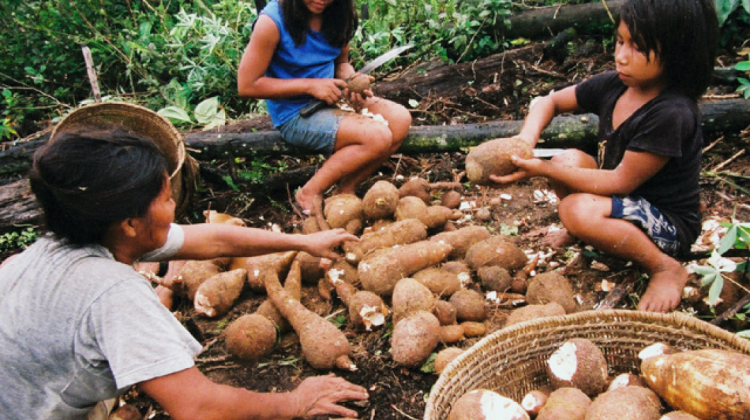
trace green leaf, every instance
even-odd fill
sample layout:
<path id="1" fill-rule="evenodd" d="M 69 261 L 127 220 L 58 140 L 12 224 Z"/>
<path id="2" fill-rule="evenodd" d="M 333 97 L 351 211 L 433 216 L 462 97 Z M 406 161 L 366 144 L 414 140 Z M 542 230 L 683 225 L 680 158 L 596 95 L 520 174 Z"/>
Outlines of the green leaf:
<path id="1" fill-rule="evenodd" d="M 743 338 L 750 339 L 750 330 L 744 330 L 736 333 L 736 335 Z"/>
<path id="2" fill-rule="evenodd" d="M 205 126 L 204 126 L 203 130 L 208 130 L 212 128 L 223 126 L 226 124 L 226 114 L 224 110 L 220 110 L 214 117 L 211 122 L 210 122 Z"/>
<path id="3" fill-rule="evenodd" d="M 720 254 L 724 254 L 725 252 L 733 247 L 737 238 L 737 225 L 733 224 L 727 231 L 724 236 L 721 240 L 717 252 Z"/>
<path id="4" fill-rule="evenodd" d="M 183 123 L 192 123 L 191 119 L 187 112 L 183 109 L 175 106 L 169 106 L 157 111 L 157 114 L 167 118 L 174 123 L 180 124 Z"/>
<path id="5" fill-rule="evenodd" d="M 750 71 L 750 61 L 743 61 L 738 63 L 734 66 L 735 71 L 736 70 L 745 72 L 746 71 Z"/>
<path id="6" fill-rule="evenodd" d="M 714 307 L 718 300 L 723 287 L 723 279 L 721 276 L 717 276 L 713 282 L 709 290 L 708 297 L 708 304 Z"/>
<path id="7" fill-rule="evenodd" d="M 219 105 L 218 101 L 218 97 L 213 97 L 203 101 L 196 106 L 194 113 L 196 120 L 201 124 L 207 124 L 212 123 L 214 118 L 217 114 Z"/>
<path id="8" fill-rule="evenodd" d="M 739 4 L 739 0 L 715 0 L 716 9 L 719 25 L 722 26 L 726 21 L 729 15 L 736 9 Z"/>

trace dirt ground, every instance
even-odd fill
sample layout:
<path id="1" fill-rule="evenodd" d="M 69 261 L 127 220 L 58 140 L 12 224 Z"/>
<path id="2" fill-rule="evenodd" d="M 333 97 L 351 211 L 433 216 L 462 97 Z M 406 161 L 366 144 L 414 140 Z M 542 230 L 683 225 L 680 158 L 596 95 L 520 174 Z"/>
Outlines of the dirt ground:
<path id="1" fill-rule="evenodd" d="M 377 174 L 363 184 L 358 192 L 359 197 L 377 180 L 386 179 L 399 186 L 412 177 L 422 177 L 431 182 L 459 180 L 462 184 L 463 217 L 455 223 L 459 227 L 474 223 L 484 226 L 496 235 L 504 235 L 537 262 L 534 274 L 561 268 L 572 284 L 581 310 L 597 308 L 614 287 L 630 278 L 638 278 L 614 306 L 618 308 L 634 308 L 646 285 L 637 268 L 626 262 L 600 254 L 580 244 L 553 250 L 541 242 L 547 232 L 560 227 L 555 197 L 545 179 L 533 179 L 497 189 L 473 187 L 462 176 L 465 154 L 456 152 L 424 155 L 394 155 Z M 305 285 L 302 304 L 323 316 L 340 323 L 353 348 L 353 359 L 359 368 L 357 372 L 333 371 L 339 375 L 370 390 L 369 402 L 346 404 L 357 411 L 360 419 L 422 419 L 430 389 L 439 377 L 429 365 L 414 369 L 401 368 L 391 357 L 389 340 L 392 329 L 390 322 L 371 332 L 356 331 L 347 322 L 341 301 L 335 295 L 329 300 L 323 298 L 314 285 Z M 211 319 L 195 314 L 190 302 L 177 300 L 174 310 L 185 325 L 205 346 L 197 361 L 198 367 L 216 382 L 264 392 L 281 392 L 293 389 L 304 377 L 330 373 L 313 369 L 302 357 L 298 339 L 293 332 L 283 335 L 270 355 L 252 362 L 240 361 L 227 353 L 221 333 L 226 325 L 241 315 L 255 310 L 266 297 L 246 290 L 229 314 L 219 319 Z M 711 134 L 707 140 L 712 145 L 705 151 L 704 166 L 705 172 L 716 172 L 717 166 L 724 175 L 703 175 L 702 181 L 705 218 L 750 220 L 750 198 L 746 193 L 750 185 L 750 156 L 736 153 L 748 149 L 748 135 L 743 132 Z M 207 207 L 239 217 L 250 226 L 292 232 L 299 231 L 302 218 L 291 209 L 290 196 L 298 185 L 262 194 L 254 194 L 258 187 L 250 183 L 238 185 L 236 189 L 203 178 L 190 212 L 192 222 Z M 531 97 L 549 91 L 549 74 L 564 75 L 570 80 L 579 79 L 582 71 L 590 75 L 606 69 L 611 61 L 611 52 L 599 52 L 572 64 L 548 60 L 519 63 L 515 67 L 529 69 L 523 76 L 528 98 L 509 105 L 500 102 L 485 106 L 473 99 L 462 105 L 454 98 L 449 107 L 442 108 L 447 122 L 457 119 L 470 123 L 494 118 L 514 119 L 519 111 L 524 112 Z M 525 303 L 513 300 L 488 301 L 489 315 L 485 323 L 487 334 L 502 328 L 509 311 Z M 134 389 L 124 397 L 150 419 L 170 419 L 154 401 Z M 271 166 L 282 164 L 290 171 L 319 163 L 317 158 L 282 157 L 266 163 Z M 701 303 L 686 299 L 678 309 L 711 319 L 714 315 Z M 233 129 L 268 128 L 268 118 L 236 122 Z M 734 88 L 719 85 L 711 87 L 711 94 L 728 95 Z M 425 122 L 423 109 L 414 109 L 415 125 Z M 457 343 L 459 347 L 468 348 L 482 337 L 473 337 Z M 724 62 L 737 61 L 735 56 L 725 51 Z M 721 326 L 734 330 L 742 327 L 731 322 Z M 517 80 L 499 80 L 498 85 L 512 85 Z M 489 209 L 489 217 L 483 217 L 478 209 Z M 435 190 L 432 197 L 439 199 L 441 191 Z M 690 281 L 697 287 L 697 278 Z M 542 60 L 532 56 L 528 60 Z M 436 351 L 447 345 L 440 344 Z"/>

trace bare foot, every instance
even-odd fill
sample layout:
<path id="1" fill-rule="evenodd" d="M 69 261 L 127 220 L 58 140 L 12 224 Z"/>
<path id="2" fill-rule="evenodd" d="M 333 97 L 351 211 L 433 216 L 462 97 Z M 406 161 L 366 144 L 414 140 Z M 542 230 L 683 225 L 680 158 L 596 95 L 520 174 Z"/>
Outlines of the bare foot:
<path id="1" fill-rule="evenodd" d="M 680 303 L 682 296 L 682 292 L 688 280 L 688 271 L 678 262 L 674 260 L 667 268 L 649 274 L 650 279 L 649 284 L 638 305 L 637 310 L 653 312 L 667 312 L 676 308 Z"/>
<path id="2" fill-rule="evenodd" d="M 553 248 L 557 248 L 562 247 L 573 245 L 575 242 L 575 237 L 569 234 L 566 229 L 562 229 L 552 230 L 550 228 L 542 241 L 542 243 Z"/>

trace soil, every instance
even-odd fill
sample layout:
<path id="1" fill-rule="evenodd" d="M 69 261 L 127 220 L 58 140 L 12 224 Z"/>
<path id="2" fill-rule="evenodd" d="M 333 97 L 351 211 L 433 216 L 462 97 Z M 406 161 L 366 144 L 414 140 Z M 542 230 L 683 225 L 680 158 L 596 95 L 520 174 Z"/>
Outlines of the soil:
<path id="1" fill-rule="evenodd" d="M 614 307 L 634 309 L 646 283 L 637 268 L 627 262 L 601 254 L 579 243 L 567 247 L 551 248 L 542 242 L 546 234 L 561 227 L 556 210 L 556 198 L 545 180 L 537 178 L 495 189 L 463 186 L 464 217 L 455 225 L 481 224 L 497 235 L 504 235 L 529 255 L 531 261 L 536 261 L 532 274 L 560 268 L 572 284 L 581 309 L 594 309 L 607 299 Z M 339 375 L 370 390 L 368 402 L 344 404 L 358 411 L 361 419 L 422 419 L 431 387 L 439 377 L 429 365 L 410 369 L 398 366 L 391 358 L 389 340 L 392 329 L 390 323 L 372 332 L 357 331 L 347 323 L 343 305 L 335 295 L 326 300 L 315 285 L 304 285 L 302 303 L 322 316 L 340 323 L 353 348 L 353 359 L 359 368 L 357 372 L 333 371 Z M 240 315 L 254 311 L 266 297 L 246 290 L 229 314 L 219 319 L 211 319 L 195 314 L 189 301 L 177 300 L 173 309 L 184 324 L 205 346 L 196 365 L 215 382 L 263 392 L 281 392 L 291 390 L 305 377 L 330 373 L 313 369 L 304 360 L 295 333 L 285 333 L 271 355 L 252 362 L 241 361 L 227 354 L 220 331 Z M 750 156 L 737 152 L 747 150 L 749 142 L 747 132 L 735 133 L 714 133 L 709 136 L 704 161 L 705 174 L 701 178 L 705 218 L 750 220 L 749 190 Z M 257 195 L 258 184 L 246 183 L 230 188 L 225 184 L 202 179 L 198 193 L 184 221 L 197 222 L 203 210 L 209 208 L 241 218 L 250 226 L 292 232 L 299 232 L 302 216 L 294 211 L 290 198 L 296 185 Z M 566 80 L 574 81 L 610 68 L 612 53 L 599 51 L 572 64 L 530 55 L 527 62 L 515 62 L 512 78 L 505 80 L 501 72 L 497 85 L 510 86 L 522 79 L 528 98 L 549 92 L 549 75 L 563 75 Z M 359 197 L 377 180 L 386 179 L 399 186 L 406 180 L 417 176 L 431 181 L 467 181 L 462 175 L 465 153 L 456 152 L 424 155 L 394 155 L 375 175 L 362 184 L 358 192 Z M 491 119 L 514 119 L 529 106 L 525 101 L 484 103 L 473 96 L 446 99 L 440 107 L 440 115 L 432 114 L 424 106 L 435 109 L 441 98 L 420 101 L 422 108 L 414 110 L 414 124 L 442 122 L 476 122 Z M 507 299 L 494 302 L 488 300 L 489 315 L 485 323 L 488 334 L 501 328 L 509 312 L 524 303 Z M 170 419 L 154 401 L 134 389 L 123 399 L 136 405 L 149 419 Z M 290 171 L 320 164 L 319 158 L 280 157 L 264 163 L 271 167 L 284 166 Z M 678 310 L 713 319 L 712 311 L 694 299 L 684 299 Z M 228 130 L 268 129 L 268 117 L 237 122 Z M 620 299 L 612 299 L 611 289 L 631 279 L 632 287 L 625 287 Z M 717 85 L 711 87 L 711 95 L 730 95 L 735 87 Z M 482 337 L 473 337 L 457 343 L 459 347 L 468 348 Z M 732 53 L 721 57 L 725 66 L 738 59 Z M 734 331 L 744 326 L 726 322 L 723 327 Z M 489 210 L 489 217 L 481 217 L 480 208 Z M 693 277 L 690 284 L 698 288 L 700 283 Z M 434 190 L 434 198 L 439 198 L 441 190 Z M 728 304 L 714 310 L 718 315 Z"/>

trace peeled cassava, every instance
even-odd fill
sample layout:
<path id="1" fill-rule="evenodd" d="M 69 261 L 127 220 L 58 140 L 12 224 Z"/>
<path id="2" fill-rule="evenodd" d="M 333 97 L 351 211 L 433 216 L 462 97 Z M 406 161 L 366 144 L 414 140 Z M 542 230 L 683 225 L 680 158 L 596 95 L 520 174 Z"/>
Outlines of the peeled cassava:
<path id="1" fill-rule="evenodd" d="M 530 420 L 528 413 L 517 403 L 511 399 L 487 389 L 475 389 L 461 396 L 453 405 L 448 416 L 448 420 Z"/>
<path id="2" fill-rule="evenodd" d="M 736 352 L 716 349 L 702 349 L 645 358 L 641 364 L 641 372 L 648 385 L 672 407 L 686 412 L 704 420 L 737 420 L 750 418 L 750 356 Z"/>
<path id="3" fill-rule="evenodd" d="M 487 141 L 473 148 L 466 157 L 465 165 L 466 169 L 466 174 L 471 182 L 480 185 L 486 185 L 491 183 L 489 175 L 506 175 L 513 172 L 518 168 L 511 162 L 511 156 L 515 155 L 524 159 L 530 159 L 533 155 L 533 148 L 528 142 L 516 137 L 509 138 L 500 138 Z"/>
<path id="4" fill-rule="evenodd" d="M 555 388 L 574 387 L 579 389 L 590 397 L 601 393 L 607 386 L 607 362 L 602 352 L 592 341 L 582 338 L 574 338 L 566 341 L 550 356 L 547 362 L 547 371 L 550 382 Z"/>
<path id="5" fill-rule="evenodd" d="M 450 253 L 452 249 L 450 245 L 425 240 L 414 243 L 392 248 L 376 250 L 366 255 L 358 265 L 359 278 L 364 289 L 382 296 L 390 296 L 396 283 L 400 280 L 422 269 L 442 262 Z"/>

